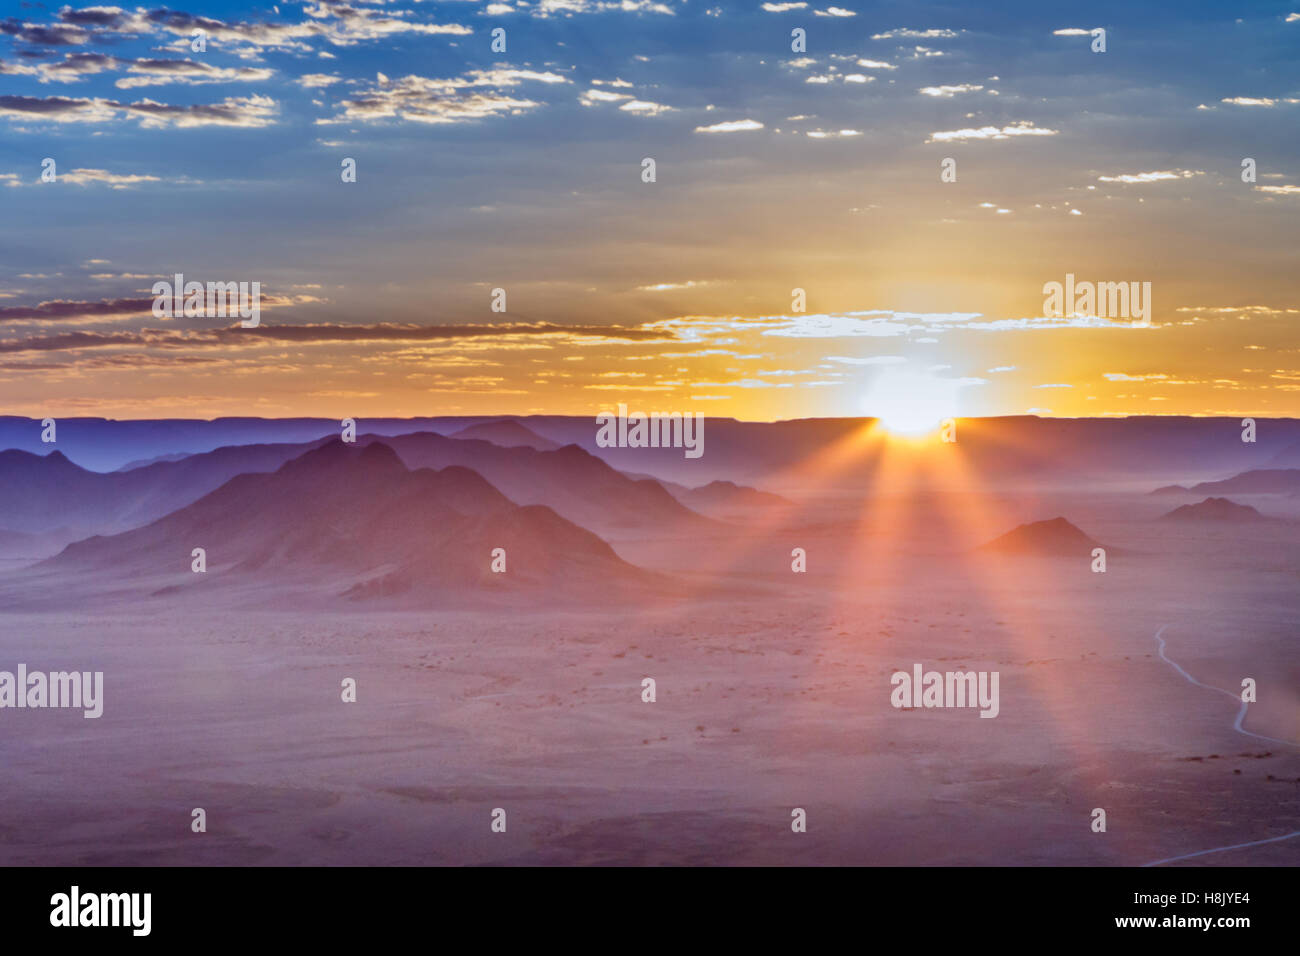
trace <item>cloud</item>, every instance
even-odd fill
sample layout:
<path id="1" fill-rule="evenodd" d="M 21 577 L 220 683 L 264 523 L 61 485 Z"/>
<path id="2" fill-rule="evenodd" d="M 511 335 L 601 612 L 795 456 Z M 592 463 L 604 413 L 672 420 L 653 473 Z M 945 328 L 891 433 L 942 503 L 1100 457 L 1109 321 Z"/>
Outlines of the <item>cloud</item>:
<path id="1" fill-rule="evenodd" d="M 591 106 L 601 103 L 615 102 L 633 99 L 629 94 L 617 93 L 595 89 L 591 89 L 586 91 L 579 96 L 579 102 L 586 106 Z"/>
<path id="2" fill-rule="evenodd" d="M 652 0 L 615 0 L 611 3 L 604 0 L 541 0 L 534 6 L 533 15 L 539 17 L 548 17 L 558 13 L 568 16 L 576 14 L 595 14 L 615 11 L 629 13 L 652 13 L 671 16 L 676 14 L 669 6 Z"/>
<path id="3" fill-rule="evenodd" d="M 871 39 L 912 38 L 916 39 L 955 38 L 963 31 L 956 31 L 948 29 L 933 29 L 919 30 L 903 28 L 872 35 Z"/>
<path id="4" fill-rule="evenodd" d="M 83 169 L 79 168 L 59 174 L 59 181 L 79 185 L 87 185 L 91 183 L 104 183 L 116 189 L 120 189 L 145 182 L 160 182 L 160 177 L 150 175 L 140 175 L 132 174 L 124 175 L 116 174 L 100 169 Z"/>
<path id="5" fill-rule="evenodd" d="M 960 84 L 958 85 L 950 85 L 934 86 L 921 88 L 918 92 L 928 96 L 946 98 L 950 98 L 957 94 L 962 93 L 979 91 L 984 89 L 983 85 Z"/>
<path id="6" fill-rule="evenodd" d="M 501 68 L 490 70 L 475 70 L 453 78 L 430 78 L 411 75 L 395 80 L 379 74 L 376 84 L 339 103 L 340 111 L 334 118 L 317 120 L 318 125 L 392 119 L 433 124 L 466 122 L 503 114 L 515 114 L 536 108 L 542 104 L 530 100 L 517 98 L 502 91 L 526 82 L 561 84 L 572 82 L 558 73 Z"/>
<path id="7" fill-rule="evenodd" d="M 697 126 L 694 131 L 700 133 L 720 133 L 757 130 L 765 128 L 763 123 L 750 119 L 720 122 L 709 126 Z"/>
<path id="8" fill-rule="evenodd" d="M 192 85 L 228 82 L 251 82 L 269 79 L 274 73 L 272 69 L 247 67 L 223 68 L 188 59 L 124 59 L 100 53 L 69 53 L 60 61 L 27 64 L 0 62 L 0 74 L 35 76 L 42 83 L 58 82 L 65 83 L 80 82 L 85 76 L 114 71 L 124 71 L 135 75 L 116 80 L 116 87 L 124 89 L 170 83 Z"/>
<path id="9" fill-rule="evenodd" d="M 1277 186 L 1256 186 L 1259 191 L 1273 194 L 1284 195 L 1300 195 L 1300 186 L 1289 184 Z"/>
<path id="10" fill-rule="evenodd" d="M 126 71 L 134 75 L 116 80 L 115 86 L 122 89 L 171 84 L 192 85 L 232 82 L 254 82 L 268 80 L 274 73 L 272 69 L 246 67 L 236 68 L 222 68 L 188 59 L 140 59 L 131 62 Z"/>
<path id="11" fill-rule="evenodd" d="M 700 287 L 710 283 L 706 280 L 701 281 L 693 280 L 682 283 L 662 283 L 651 285 L 638 286 L 636 291 L 647 291 L 651 292 L 670 291 Z"/>
<path id="12" fill-rule="evenodd" d="M 616 326 L 568 326 L 542 322 L 493 325 L 458 325 L 426 326 L 390 323 L 362 325 L 263 325 L 247 330 L 236 325 L 212 329 L 183 330 L 143 329 L 136 331 L 108 332 L 77 331 L 15 340 L 0 340 L 0 353 L 45 352 L 108 347 L 140 348 L 151 347 L 174 349 L 286 343 L 310 344 L 380 342 L 422 342 L 488 338 L 508 340 L 531 337 L 604 340 L 658 340 L 664 337 L 663 331 Z M 146 312 L 153 307 L 152 298 L 140 300 L 116 300 L 127 305 L 143 301 Z M 92 303 L 42 303 L 46 305 L 86 306 Z M 6 309 L 0 308 L 0 322 L 5 318 Z"/>
<path id="13" fill-rule="evenodd" d="M 861 58 L 856 61 L 857 65 L 864 68 L 873 69 L 893 70 L 898 69 L 896 65 L 883 61 L 874 60 L 872 59 Z"/>
<path id="14" fill-rule="evenodd" d="M 35 306 L 16 306 L 0 307 L 0 323 L 37 321 L 42 322 L 67 321 L 91 319 L 115 319 L 151 313 L 154 299 L 149 298 L 121 298 L 108 300 L 88 301 L 53 300 L 42 302 Z"/>
<path id="15" fill-rule="evenodd" d="M 1022 121 L 1000 128 L 991 126 L 979 128 L 970 128 L 932 133 L 928 142 L 942 142 L 976 140 L 1001 140 L 1013 137 L 1026 136 L 1046 136 L 1057 135 L 1059 131 L 1052 129 L 1036 127 L 1031 121 Z"/>
<path id="16" fill-rule="evenodd" d="M 40 83 L 60 82 L 64 83 L 79 82 L 86 76 L 113 70 L 118 68 L 119 61 L 115 57 L 98 53 L 66 53 L 63 60 L 31 64 L 0 62 L 0 75 L 20 75 L 37 77 Z"/>
<path id="17" fill-rule="evenodd" d="M 1062 36 L 1087 36 L 1091 35 L 1091 30 L 1082 28 L 1064 28 L 1053 31 L 1053 35 Z"/>
<path id="18" fill-rule="evenodd" d="M 196 29 L 203 30 L 209 39 L 228 44 L 244 44 L 252 47 L 304 51 L 311 49 L 306 40 L 319 39 L 336 46 L 351 46 L 362 41 L 389 38 L 400 34 L 466 36 L 473 32 L 469 27 L 457 24 L 438 24 L 408 20 L 408 11 L 393 11 L 391 15 L 334 0 L 318 0 L 304 4 L 304 12 L 309 19 L 296 23 L 230 22 L 159 8 L 142 15 L 138 12 L 116 28 L 123 32 L 147 32 L 147 28 L 169 32 L 188 41 Z"/>
<path id="19" fill-rule="evenodd" d="M 306 89 L 312 89 L 325 88 L 336 83 L 341 82 L 341 78 L 337 75 L 314 73 L 304 74 L 297 78 L 296 82 Z"/>
<path id="20" fill-rule="evenodd" d="M 636 100 L 621 104 L 619 109 L 625 111 L 654 115 L 664 112 L 673 111 L 672 107 L 648 101 Z"/>
<path id="21" fill-rule="evenodd" d="M 80 45 L 86 43 L 90 37 L 90 33 L 78 25 L 70 24 L 41 25 L 23 22 L 11 17 L 0 22 L 0 34 L 8 35 L 21 42 L 35 46 L 51 47 Z"/>
<path id="22" fill-rule="evenodd" d="M 1109 381 L 1114 382 L 1127 382 L 1160 381 L 1170 378 L 1165 374 L 1160 374 L 1130 375 L 1126 373 L 1116 373 L 1108 372 L 1103 374 L 1103 377 Z"/>
<path id="23" fill-rule="evenodd" d="M 808 4 L 805 2 L 780 2 L 776 3 L 768 2 L 764 2 L 761 7 L 764 11 L 772 13 L 778 13 L 807 8 Z"/>
<path id="24" fill-rule="evenodd" d="M 220 126 L 256 128 L 271 125 L 278 110 L 277 102 L 265 96 L 229 97 L 219 103 L 182 106 L 166 104 L 147 99 L 131 103 L 99 98 L 6 96 L 0 96 L 0 117 L 28 120 L 41 120 L 65 123 L 105 123 L 119 118 L 136 119 L 146 128 Z"/>
<path id="25" fill-rule="evenodd" d="M 831 6 L 824 10 L 814 10 L 815 16 L 844 18 L 856 16 L 856 13 L 839 7 Z"/>
<path id="26" fill-rule="evenodd" d="M 1271 98 L 1232 97 L 1234 98 L 1224 98 L 1220 101 L 1231 105 L 1246 106 L 1258 106 L 1271 107 L 1277 104 L 1278 100 Z"/>
<path id="27" fill-rule="evenodd" d="M 1182 179 L 1205 174 L 1201 171 L 1183 170 L 1179 171 L 1156 171 L 1133 174 L 1123 174 L 1115 176 L 1101 176 L 1097 179 L 1102 182 L 1133 184 L 1149 183 L 1161 181 Z"/>

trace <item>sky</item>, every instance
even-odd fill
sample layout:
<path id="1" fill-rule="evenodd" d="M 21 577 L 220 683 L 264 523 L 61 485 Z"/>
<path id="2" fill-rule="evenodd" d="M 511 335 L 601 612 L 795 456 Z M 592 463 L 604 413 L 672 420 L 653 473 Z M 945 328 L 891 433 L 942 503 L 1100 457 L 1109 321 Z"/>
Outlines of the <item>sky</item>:
<path id="1" fill-rule="evenodd" d="M 0 413 L 39 417 L 393 416 L 531 413 L 593 415 L 614 405 L 761 420 L 921 411 L 924 415 L 1300 415 L 1300 3 L 862 4 L 601 0 L 196 4 L 174 9 L 5 2 L 0 10 Z M 219 316 L 154 316 L 152 285 L 177 273 L 201 282 L 260 282 L 263 314 L 255 330 Z M 1148 320 L 1082 307 L 1051 312 L 1044 287 L 1067 277 L 1150 288 Z"/>

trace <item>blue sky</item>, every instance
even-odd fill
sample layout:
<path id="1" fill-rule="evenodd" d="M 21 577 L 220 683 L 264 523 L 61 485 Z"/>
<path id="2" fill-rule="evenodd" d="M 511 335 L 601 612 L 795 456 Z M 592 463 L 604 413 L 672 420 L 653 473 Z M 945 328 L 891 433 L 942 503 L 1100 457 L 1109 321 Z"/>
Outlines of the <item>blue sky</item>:
<path id="1" fill-rule="evenodd" d="M 0 244 L 0 402 L 32 415 L 46 407 L 127 415 L 370 412 L 586 411 L 615 386 L 682 406 L 759 417 L 858 413 L 885 368 L 906 365 L 911 379 L 961 391 L 964 413 L 1300 412 L 1295 356 L 1297 212 L 1300 208 L 1300 4 L 877 5 L 640 2 L 394 3 L 201 4 L 179 8 L 6 4 L 0 23 Z M 159 321 L 138 306 L 154 280 L 177 272 L 205 280 L 259 280 L 268 296 L 267 325 L 316 327 L 275 338 L 220 335 L 210 319 Z M 1140 333 L 1067 322 L 1040 324 L 1043 283 L 1066 275 L 1153 282 L 1158 329 Z M 806 288 L 813 322 L 792 314 L 792 288 Z M 495 287 L 510 292 L 505 316 L 487 308 Z M 339 327 L 377 328 L 341 347 Z M 343 158 L 356 159 L 357 182 L 339 181 Z M 940 182 L 942 159 L 956 159 L 957 182 Z M 641 182 L 642 158 L 656 159 L 657 182 Z M 1254 184 L 1239 178 L 1244 156 L 1259 164 Z M 40 182 L 44 158 L 56 160 L 58 181 Z M 793 28 L 806 30 L 807 52 L 791 51 Z M 493 28 L 506 29 L 506 52 L 491 51 Z M 1106 29 L 1105 53 L 1090 50 L 1096 27 Z M 194 28 L 205 29 L 206 51 L 190 49 Z"/>

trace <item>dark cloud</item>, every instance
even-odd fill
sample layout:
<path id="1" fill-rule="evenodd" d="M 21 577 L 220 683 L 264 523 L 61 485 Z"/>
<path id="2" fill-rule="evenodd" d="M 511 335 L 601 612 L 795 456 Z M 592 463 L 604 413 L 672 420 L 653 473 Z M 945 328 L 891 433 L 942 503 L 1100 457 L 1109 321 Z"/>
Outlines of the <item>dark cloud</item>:
<path id="1" fill-rule="evenodd" d="M 101 123 L 115 119 L 121 114 L 141 120 L 144 125 L 190 127 L 206 126 L 263 127 L 271 124 L 278 109 L 276 101 L 266 96 L 229 97 L 218 103 L 207 104 L 175 105 L 146 100 L 129 103 L 104 98 L 7 96 L 0 96 L 0 116 L 27 118 L 44 118 L 62 122 L 78 122 Z"/>
<path id="2" fill-rule="evenodd" d="M 79 27 L 54 25 L 47 26 L 25 23 L 13 17 L 0 21 L 0 32 L 13 37 L 19 41 L 40 46 L 70 46 L 84 44 L 88 38 L 87 32 Z"/>
<path id="3" fill-rule="evenodd" d="M 110 316 L 119 316 L 152 312 L 153 297 L 145 298 L 122 298 L 109 300 L 87 301 L 54 300 L 42 302 L 35 306 L 16 306 L 0 307 L 0 323 L 31 320 L 54 321 L 74 320 Z"/>
<path id="4" fill-rule="evenodd" d="M 362 325 L 263 325 L 253 329 L 231 326 L 218 329 L 189 331 L 150 329 L 115 332 L 73 332 L 15 340 L 0 340 L 0 353 L 49 352 L 90 348 L 131 346 L 175 349 L 254 344 L 258 342 L 311 343 L 352 342 L 398 342 L 413 343 L 471 338 L 505 338 L 521 336 L 570 336 L 636 340 L 661 340 L 671 335 L 662 330 L 607 326 L 570 326 L 542 322 L 493 325 L 463 325 L 423 326 L 389 323 Z"/>
<path id="5" fill-rule="evenodd" d="M 109 28 L 122 25 L 128 21 L 129 17 L 122 9 L 111 7 L 94 7 L 78 10 L 64 7 L 59 14 L 59 19 L 65 23 L 77 26 Z"/>

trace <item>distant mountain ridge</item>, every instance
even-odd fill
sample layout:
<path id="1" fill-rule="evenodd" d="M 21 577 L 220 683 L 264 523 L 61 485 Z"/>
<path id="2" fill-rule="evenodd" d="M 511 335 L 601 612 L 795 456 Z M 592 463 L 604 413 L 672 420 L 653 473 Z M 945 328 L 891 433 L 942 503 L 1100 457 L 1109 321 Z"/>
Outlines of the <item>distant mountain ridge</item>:
<path id="1" fill-rule="evenodd" d="M 1222 497 L 1208 497 L 1199 503 L 1182 505 L 1161 516 L 1161 520 L 1206 520 L 1224 522 L 1259 521 L 1268 520 L 1255 508 L 1237 503 Z"/>
<path id="2" fill-rule="evenodd" d="M 958 440 L 968 464 L 978 473 L 1052 477 L 1085 482 L 1089 476 L 1145 476 L 1167 481 L 1185 477 L 1204 478 L 1282 464 L 1300 442 L 1300 419 L 1257 419 L 1258 443 L 1240 442 L 1240 418 L 1134 416 L 1126 418 L 1064 419 L 1015 416 L 958 420 Z M 699 460 L 684 460 L 680 449 L 596 448 L 594 416 L 500 415 L 357 419 L 358 431 L 385 436 L 429 430 L 443 435 L 506 418 L 559 445 L 575 444 L 602 457 L 619 470 L 652 474 L 694 487 L 718 479 L 768 486 L 788 465 L 855 438 L 872 427 L 869 418 L 815 418 L 770 422 L 749 422 L 721 416 L 705 418 L 705 454 Z M 231 445 L 306 443 L 339 434 L 340 421 L 321 418 L 109 421 L 95 418 L 58 419 L 58 446 L 75 462 L 91 469 L 112 470 L 129 463 L 175 453 L 200 453 Z M 0 447 L 45 454 L 39 419 L 0 415 Z M 846 484 L 858 486 L 877 465 L 868 455 L 843 473 Z"/>
<path id="3" fill-rule="evenodd" d="M 505 447 L 529 447 L 538 450 L 554 450 L 562 447 L 557 443 L 538 435 L 514 420 L 505 419 L 499 421 L 477 424 L 455 432 L 448 437 L 460 439 L 475 439 L 487 441 Z"/>
<path id="4" fill-rule="evenodd" d="M 39 534 L 60 528 L 72 528 L 81 536 L 114 533 L 141 526 L 193 502 L 240 474 L 271 472 L 306 451 L 339 440 L 333 437 L 302 444 L 232 446 L 171 461 L 160 461 L 126 471 L 103 473 L 80 468 L 58 450 L 43 456 L 15 450 L 0 452 L 0 530 Z M 634 481 L 576 446 L 546 452 L 522 446 L 506 448 L 483 440 L 420 433 L 404 436 L 359 435 L 358 445 L 383 440 L 412 468 L 456 465 L 477 470 L 516 503 L 549 505 L 571 520 L 599 531 L 707 521 L 679 503 L 653 479 Z"/>
<path id="5" fill-rule="evenodd" d="M 1240 494 L 1293 494 L 1300 491 L 1300 469 L 1257 469 L 1244 472 L 1225 479 L 1203 482 L 1189 486 L 1173 485 L 1158 488 L 1151 493 L 1161 495 L 1178 493 L 1217 494 L 1233 493 Z"/>
<path id="6" fill-rule="evenodd" d="M 271 474 L 241 474 L 197 501 L 142 528 L 109 537 L 99 536 L 71 544 L 61 553 L 37 566 L 37 570 L 91 573 L 133 581 L 174 574 L 188 588 L 213 575 L 259 576 L 274 579 L 324 573 L 347 584 L 345 594 L 355 598 L 444 593 L 461 589 L 541 587 L 569 592 L 598 588 L 609 580 L 631 580 L 642 572 L 621 560 L 607 543 L 542 506 L 516 506 L 474 470 L 460 467 L 409 470 L 389 446 L 378 441 L 349 446 L 336 438 L 287 462 Z M 204 548 L 208 569 L 205 575 L 190 574 L 191 550 Z M 491 571 L 493 550 L 504 549 L 505 573 Z"/>

